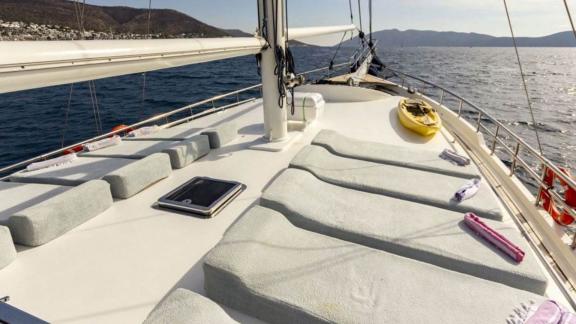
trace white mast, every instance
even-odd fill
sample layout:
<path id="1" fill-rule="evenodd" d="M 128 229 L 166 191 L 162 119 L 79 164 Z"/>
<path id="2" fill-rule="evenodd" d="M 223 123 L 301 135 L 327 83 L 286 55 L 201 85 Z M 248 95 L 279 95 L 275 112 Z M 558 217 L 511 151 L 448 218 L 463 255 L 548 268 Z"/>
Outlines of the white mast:
<path id="1" fill-rule="evenodd" d="M 265 128 L 265 137 L 271 142 L 283 141 L 288 137 L 287 122 L 287 118 L 286 99 L 280 96 L 280 91 L 285 90 L 285 85 L 279 84 L 278 77 L 275 73 L 277 58 L 275 47 L 277 45 L 284 51 L 285 38 L 284 17 L 284 0 L 259 0 L 259 34 L 267 40 L 269 47 L 262 51 L 261 68 L 264 120 Z M 277 72 L 285 74 L 286 70 Z M 279 90 L 279 86 L 284 88 Z"/>

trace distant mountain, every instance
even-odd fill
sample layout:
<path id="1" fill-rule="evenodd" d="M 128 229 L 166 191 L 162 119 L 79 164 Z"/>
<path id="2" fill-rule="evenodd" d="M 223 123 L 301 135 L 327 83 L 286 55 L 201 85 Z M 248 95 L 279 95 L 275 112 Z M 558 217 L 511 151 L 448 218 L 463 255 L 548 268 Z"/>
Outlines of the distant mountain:
<path id="1" fill-rule="evenodd" d="M 496 37 L 488 35 L 475 33 L 445 32 L 413 30 L 400 31 L 396 29 L 378 31 L 373 33 L 373 39 L 378 40 L 378 47 L 412 47 L 416 46 L 457 47 L 506 47 L 513 46 L 511 37 Z M 527 47 L 576 47 L 576 40 L 571 32 L 567 31 L 541 37 L 516 37 L 518 46 Z M 350 47 L 355 47 L 358 43 L 358 39 L 357 38 L 344 42 L 341 46 Z"/>
<path id="2" fill-rule="evenodd" d="M 74 2 L 63 0 L 0 0 L 0 20 L 7 21 L 32 23 L 44 25 L 55 25 L 78 29 Z M 90 5 L 86 5 L 84 14 L 85 24 L 85 29 L 100 32 L 146 34 L 148 17 L 148 10 L 128 7 L 110 7 Z M 173 36 L 182 35 L 189 37 L 217 37 L 230 36 L 226 31 L 204 23 L 178 11 L 166 9 L 152 9 L 150 17 L 150 33 Z"/>
<path id="3" fill-rule="evenodd" d="M 252 37 L 255 35 L 251 34 L 250 34 L 238 29 L 224 29 L 225 32 L 229 35 L 233 37 Z"/>

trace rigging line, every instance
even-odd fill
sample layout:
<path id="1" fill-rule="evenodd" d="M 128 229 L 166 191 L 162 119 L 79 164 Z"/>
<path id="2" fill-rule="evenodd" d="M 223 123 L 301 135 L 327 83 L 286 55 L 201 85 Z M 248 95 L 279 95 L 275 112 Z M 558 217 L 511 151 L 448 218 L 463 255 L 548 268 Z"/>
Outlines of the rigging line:
<path id="1" fill-rule="evenodd" d="M 571 14 L 567 1 L 568 0 L 563 0 L 566 11 L 569 19 L 574 36 L 576 39 L 576 30 Z"/>
<path id="2" fill-rule="evenodd" d="M 514 47 L 519 68 L 523 86 L 526 97 L 529 110 L 534 128 L 537 142 L 539 149 L 541 155 L 543 152 L 537 125 L 535 119 L 531 102 L 528 89 L 526 82 L 524 73 L 518 49 L 517 44 L 512 25 L 508 7 L 506 0 L 502 0 L 504 5 L 509 27 Z"/>
<path id="3" fill-rule="evenodd" d="M 146 72 L 142 72 L 142 93 L 140 105 L 140 117 L 141 119 L 144 115 L 144 106 L 146 98 L 145 96 L 146 94 L 146 86 L 147 76 Z M 147 26 L 146 24 L 146 38 L 149 39 L 151 38 L 150 32 L 151 12 L 151 8 L 152 0 L 149 0 L 148 3 Z"/>
<path id="4" fill-rule="evenodd" d="M 331 59 L 329 63 L 329 66 L 328 70 L 332 70 L 333 69 L 334 61 L 340 49 L 344 39 L 345 38 L 348 31 L 344 32 L 340 41 L 336 49 L 334 54 Z"/>
<path id="5" fill-rule="evenodd" d="M 350 18 L 351 24 L 354 24 L 353 10 L 352 5 L 352 0 L 348 0 L 349 4 Z"/>
<path id="6" fill-rule="evenodd" d="M 361 31 L 363 30 L 362 21 L 362 15 L 361 4 L 361 0 L 358 0 L 358 11 L 360 32 Z"/>
<path id="7" fill-rule="evenodd" d="M 99 134 L 99 128 L 98 121 L 95 108 L 94 99 L 91 86 L 91 82 L 89 81 L 88 80 L 87 84 L 89 88 L 90 99 L 92 104 L 92 108 L 95 122 L 96 129 L 96 133 Z"/>
<path id="8" fill-rule="evenodd" d="M 88 81 L 88 85 L 89 85 L 93 108 L 97 130 L 101 135 L 103 132 L 103 130 L 100 115 L 98 100 L 96 92 L 96 89 L 95 82 L 91 80 L 92 81 Z"/>
<path id="9" fill-rule="evenodd" d="M 97 96 L 97 92 L 96 85 L 94 80 L 92 80 L 92 84 L 95 101 L 96 110 L 101 134 L 105 132 L 103 132 L 103 126 L 100 111 L 100 105 L 99 100 Z"/>
<path id="10" fill-rule="evenodd" d="M 369 41 L 371 47 L 373 43 L 372 40 L 372 0 L 369 0 L 369 30 L 370 36 Z"/>
<path id="11" fill-rule="evenodd" d="M 352 25 L 354 25 L 354 20 L 353 11 L 352 0 L 347 1 L 349 2 L 350 19 Z M 354 35 L 353 31 L 350 35 L 350 40 L 352 40 L 354 36 Z"/>
<path id="12" fill-rule="evenodd" d="M 65 118 L 64 125 L 62 130 L 61 139 L 61 148 L 65 147 L 64 146 L 65 141 L 66 133 L 68 127 L 69 113 L 71 105 L 74 83 L 70 84 L 70 89 L 65 114 Z"/>

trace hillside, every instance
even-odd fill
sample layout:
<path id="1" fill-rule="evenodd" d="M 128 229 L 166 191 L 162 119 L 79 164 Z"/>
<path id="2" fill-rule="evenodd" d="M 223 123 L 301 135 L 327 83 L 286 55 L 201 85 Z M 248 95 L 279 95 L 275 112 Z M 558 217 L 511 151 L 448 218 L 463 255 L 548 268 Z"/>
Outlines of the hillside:
<path id="1" fill-rule="evenodd" d="M 488 35 L 475 33 L 445 32 L 413 30 L 400 31 L 396 29 L 374 32 L 373 38 L 378 41 L 378 47 L 403 47 L 426 46 L 451 47 L 449 46 L 462 47 L 507 47 L 512 46 L 512 39 L 509 37 L 496 37 Z M 572 32 L 561 32 L 556 34 L 540 37 L 517 37 L 518 46 L 529 47 L 572 47 L 576 46 L 576 41 Z M 358 43 L 357 39 L 345 41 L 342 46 L 351 47 L 355 47 Z"/>
<path id="2" fill-rule="evenodd" d="M 40 25 L 55 25 L 78 30 L 78 26 L 73 2 L 64 0 L 0 0 L 0 21 L 34 23 Z M 85 10 L 85 29 L 100 32 L 139 34 L 146 34 L 148 13 L 148 9 L 139 9 L 127 7 L 110 7 L 86 5 Z M 165 9 L 152 9 L 150 23 L 150 33 L 165 36 L 208 37 L 215 37 L 230 36 L 226 31 L 206 24 L 178 11 Z"/>

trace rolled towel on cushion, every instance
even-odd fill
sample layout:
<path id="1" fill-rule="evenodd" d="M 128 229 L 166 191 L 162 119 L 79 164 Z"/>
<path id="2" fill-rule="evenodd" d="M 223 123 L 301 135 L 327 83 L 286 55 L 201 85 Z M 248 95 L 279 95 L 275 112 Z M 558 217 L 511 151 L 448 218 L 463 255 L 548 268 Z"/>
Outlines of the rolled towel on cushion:
<path id="1" fill-rule="evenodd" d="M 152 126 L 148 126 L 139 128 L 134 130 L 129 133 L 128 132 L 128 137 L 136 137 L 148 135 L 153 134 L 159 131 L 160 127 L 158 125 L 154 125 Z"/>
<path id="2" fill-rule="evenodd" d="M 529 305 L 523 304 L 514 310 L 514 311 L 507 320 L 507 324 L 574 324 L 576 316 L 554 300 L 547 300 L 539 304 L 534 304 L 531 300 Z"/>
<path id="3" fill-rule="evenodd" d="M 480 178 L 474 178 L 468 182 L 463 186 L 455 193 L 453 198 L 457 201 L 460 202 L 464 200 L 468 199 L 472 197 L 476 194 L 479 189 L 481 180 Z"/>
<path id="4" fill-rule="evenodd" d="M 28 171 L 33 171 L 50 167 L 58 166 L 70 163 L 77 159 L 77 155 L 74 153 L 72 153 L 55 158 L 39 162 L 32 163 L 27 166 L 26 169 Z"/>
<path id="5" fill-rule="evenodd" d="M 525 255 L 524 251 L 501 234 L 496 231 L 481 221 L 479 217 L 472 213 L 467 213 L 464 218 L 464 221 L 467 226 L 478 235 L 493 245 L 501 251 L 513 259 L 517 262 L 522 262 Z"/>
<path id="6" fill-rule="evenodd" d="M 439 156 L 441 158 L 448 161 L 460 166 L 465 166 L 470 164 L 470 159 L 467 157 L 459 154 L 449 149 L 445 149 Z"/>
<path id="7" fill-rule="evenodd" d="M 98 150 L 104 148 L 120 144 L 122 140 L 120 136 L 116 135 L 112 137 L 100 140 L 95 142 L 84 144 L 84 148 L 88 151 L 90 152 Z"/>

